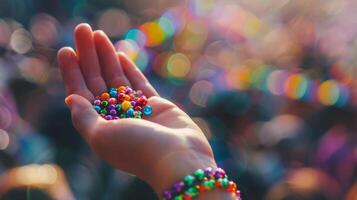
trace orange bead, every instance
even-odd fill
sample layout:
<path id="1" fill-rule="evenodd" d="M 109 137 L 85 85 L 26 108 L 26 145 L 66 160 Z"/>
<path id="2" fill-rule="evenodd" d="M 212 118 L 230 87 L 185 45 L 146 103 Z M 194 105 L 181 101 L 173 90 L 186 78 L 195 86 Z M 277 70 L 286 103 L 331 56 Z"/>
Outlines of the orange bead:
<path id="1" fill-rule="evenodd" d="M 102 93 L 101 95 L 101 99 L 102 101 L 107 100 L 111 97 L 110 96 L 109 93 Z"/>
<path id="2" fill-rule="evenodd" d="M 126 88 L 125 86 L 122 86 L 118 87 L 118 92 L 125 92 Z"/>
<path id="3" fill-rule="evenodd" d="M 131 100 L 131 97 L 129 95 L 125 95 L 125 96 L 124 100 L 129 101 Z"/>

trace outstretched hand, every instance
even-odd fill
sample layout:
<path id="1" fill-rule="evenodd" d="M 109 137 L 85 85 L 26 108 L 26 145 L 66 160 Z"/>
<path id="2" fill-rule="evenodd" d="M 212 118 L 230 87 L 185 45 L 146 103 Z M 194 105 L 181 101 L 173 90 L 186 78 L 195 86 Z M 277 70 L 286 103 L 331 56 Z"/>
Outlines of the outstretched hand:
<path id="1" fill-rule="evenodd" d="M 58 60 L 68 96 L 65 101 L 71 111 L 73 124 L 95 152 L 114 167 L 136 175 L 145 180 L 159 193 L 184 176 L 199 168 L 208 167 L 216 167 L 211 148 L 199 127 L 192 121 L 188 115 L 171 102 L 159 96 L 156 91 L 137 67 L 124 53 L 117 53 L 112 43 L 103 31 L 93 31 L 88 24 L 80 24 L 75 29 L 75 37 L 76 51 L 68 47 L 62 48 L 58 53 Z M 98 95 L 105 91 L 110 87 L 116 87 L 126 85 L 131 87 L 135 90 L 141 90 L 149 98 L 147 103 L 153 107 L 153 115 L 142 119 L 131 118 L 108 121 L 99 116 L 92 106 L 91 101 Z"/>

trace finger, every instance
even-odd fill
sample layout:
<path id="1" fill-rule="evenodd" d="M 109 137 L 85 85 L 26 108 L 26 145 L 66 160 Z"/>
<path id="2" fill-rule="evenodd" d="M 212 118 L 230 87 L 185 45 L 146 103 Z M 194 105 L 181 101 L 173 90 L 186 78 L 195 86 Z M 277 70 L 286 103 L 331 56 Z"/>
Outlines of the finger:
<path id="1" fill-rule="evenodd" d="M 118 56 L 119 59 L 126 76 L 135 90 L 142 90 L 145 95 L 149 97 L 154 96 L 159 96 L 159 95 L 144 75 L 134 63 L 125 53 L 119 51 Z"/>
<path id="2" fill-rule="evenodd" d="M 101 118 L 93 108 L 90 102 L 86 99 L 78 95 L 74 94 L 72 94 L 66 98 L 65 102 L 68 106 L 71 112 L 73 124 L 74 126 L 80 133 L 85 139 L 90 140 L 90 138 L 93 134 L 95 130 L 94 130 L 97 125 L 99 122 L 104 120 L 105 119 Z"/>
<path id="3" fill-rule="evenodd" d="M 95 46 L 93 34 L 91 27 L 87 24 L 81 24 L 76 27 L 75 32 L 75 39 L 77 54 L 79 60 L 81 71 L 87 86 L 94 95 L 98 95 L 106 90 L 106 85 L 104 80 L 101 75 L 101 71 L 99 62 L 98 57 Z"/>
<path id="4" fill-rule="evenodd" d="M 107 36 L 103 31 L 99 30 L 94 32 L 94 38 L 96 49 L 99 59 L 101 67 L 101 71 L 104 78 L 104 79 L 109 87 L 117 87 L 122 85 L 129 86 L 130 86 L 130 83 L 126 77 L 121 66 L 120 62 L 117 57 L 115 48 Z"/>
<path id="5" fill-rule="evenodd" d="M 92 100 L 93 99 L 93 95 L 92 94 L 88 89 L 86 85 L 79 66 L 76 54 L 72 48 L 68 47 L 64 47 L 58 51 L 58 56 L 57 54 L 58 61 L 65 86 L 68 95 L 71 94 L 77 94 L 82 96 L 88 99 L 88 100 Z"/>

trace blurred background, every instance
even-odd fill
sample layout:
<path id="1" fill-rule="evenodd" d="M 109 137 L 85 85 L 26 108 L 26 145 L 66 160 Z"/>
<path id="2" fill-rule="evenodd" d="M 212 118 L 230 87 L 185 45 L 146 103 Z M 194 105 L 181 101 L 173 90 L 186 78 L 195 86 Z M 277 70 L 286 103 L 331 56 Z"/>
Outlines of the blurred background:
<path id="1" fill-rule="evenodd" d="M 189 114 L 205 133 L 213 148 L 219 165 L 227 170 L 228 176 L 236 180 L 245 200 L 357 200 L 357 80 L 357 0 L 219 0 L 106 0 L 0 0 L 0 199 L 12 200 L 33 199 L 86 200 L 141 199 L 156 200 L 154 193 L 148 185 L 134 177 L 113 169 L 93 154 L 71 125 L 69 112 L 63 102 L 65 95 L 56 60 L 57 50 L 63 46 L 74 46 L 73 29 L 77 23 L 87 22 L 97 29 L 102 29 L 110 36 L 118 51 L 125 51 L 149 78 L 161 95 L 173 101 Z"/>

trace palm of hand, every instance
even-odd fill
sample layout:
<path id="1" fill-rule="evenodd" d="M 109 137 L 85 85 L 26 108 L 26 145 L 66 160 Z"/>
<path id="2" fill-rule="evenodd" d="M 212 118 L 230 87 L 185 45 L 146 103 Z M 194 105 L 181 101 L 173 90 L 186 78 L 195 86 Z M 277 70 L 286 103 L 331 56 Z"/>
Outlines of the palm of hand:
<path id="1" fill-rule="evenodd" d="M 115 49 L 105 34 L 100 31 L 93 32 L 88 25 L 82 24 L 75 29 L 76 52 L 69 48 L 64 48 L 59 51 L 58 59 L 67 92 L 70 96 L 65 100 L 71 109 L 73 124 L 97 154 L 115 167 L 145 178 L 152 168 L 166 158 L 181 152 L 197 151 L 212 158 L 212 151 L 202 132 L 198 127 L 185 113 L 172 103 L 160 97 L 137 67 L 123 53 L 116 54 Z M 149 103 L 153 108 L 153 115 L 144 119 L 126 119 L 107 121 L 100 117 L 93 109 L 90 102 L 96 94 L 103 92 L 106 88 L 120 85 L 128 85 L 137 90 L 141 90 L 149 97 Z M 147 171 L 143 170 L 143 166 L 147 166 Z"/>

